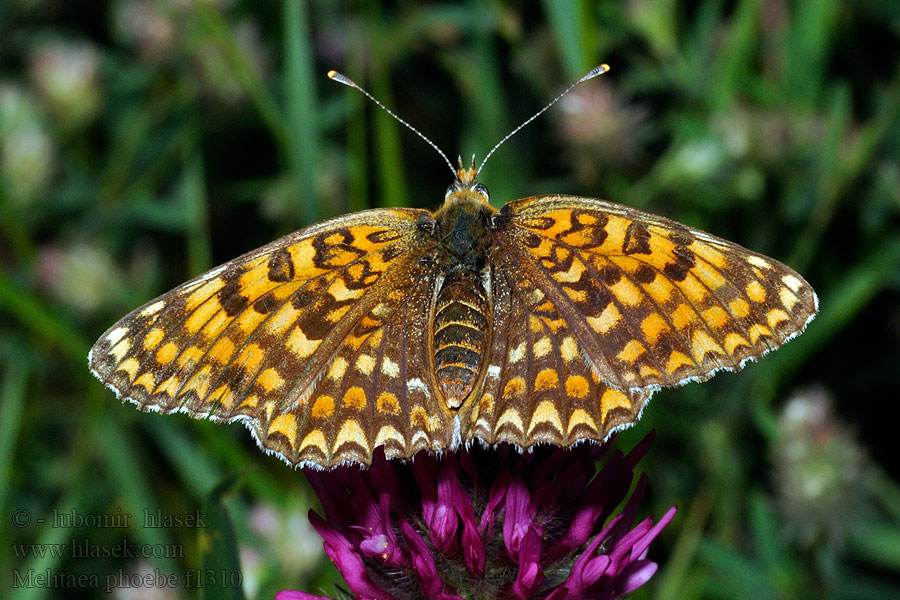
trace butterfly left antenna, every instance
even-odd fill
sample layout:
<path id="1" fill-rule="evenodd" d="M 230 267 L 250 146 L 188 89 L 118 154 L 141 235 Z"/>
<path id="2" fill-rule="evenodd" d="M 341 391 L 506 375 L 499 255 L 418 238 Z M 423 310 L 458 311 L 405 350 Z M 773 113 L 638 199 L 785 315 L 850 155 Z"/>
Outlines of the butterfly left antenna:
<path id="1" fill-rule="evenodd" d="M 439 153 L 453 173 L 455 178 L 458 173 L 443 151 L 433 142 L 418 130 L 406 121 L 394 113 L 378 100 L 348 77 L 335 70 L 330 70 L 327 75 L 331 79 L 359 91 L 383 110 L 422 139 L 435 150 Z"/>
<path id="2" fill-rule="evenodd" d="M 578 85 L 593 78 L 609 71 L 610 67 L 606 64 L 602 64 L 594 68 L 572 84 L 540 110 L 513 130 L 497 143 L 483 159 L 476 172 L 476 178 L 481 171 L 487 161 L 491 156 L 500 146 L 526 126 L 546 111 Z"/>

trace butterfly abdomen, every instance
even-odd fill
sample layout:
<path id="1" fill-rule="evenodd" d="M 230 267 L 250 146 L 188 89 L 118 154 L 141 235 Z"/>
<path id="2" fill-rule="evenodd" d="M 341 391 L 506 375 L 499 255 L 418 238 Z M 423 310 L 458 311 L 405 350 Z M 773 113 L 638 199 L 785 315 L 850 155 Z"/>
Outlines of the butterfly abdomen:
<path id="1" fill-rule="evenodd" d="M 446 276 L 436 298 L 433 323 L 433 362 L 437 385 L 448 407 L 454 409 L 459 407 L 475 386 L 480 370 L 489 330 L 488 305 L 487 295 L 476 271 L 464 268 L 453 270 Z"/>

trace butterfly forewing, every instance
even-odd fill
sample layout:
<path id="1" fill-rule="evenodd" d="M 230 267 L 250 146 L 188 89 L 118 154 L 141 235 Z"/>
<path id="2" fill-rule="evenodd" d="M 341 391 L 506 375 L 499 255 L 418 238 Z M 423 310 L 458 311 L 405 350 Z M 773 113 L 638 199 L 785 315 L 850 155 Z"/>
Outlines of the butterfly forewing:
<path id="1" fill-rule="evenodd" d="M 427 241 L 418 235 L 418 223 L 430 215 L 425 211 L 396 209 L 367 211 L 335 219 L 285 237 L 208 272 L 130 313 L 106 332 L 93 347 L 89 359 L 93 372 L 120 396 L 148 410 L 164 412 L 182 411 L 219 420 L 244 419 L 266 447 L 296 463 L 299 445 L 311 430 L 309 394 L 350 334 L 376 306 L 397 290 L 406 287 L 412 266 L 428 251 Z M 358 425 L 367 429 L 373 424 L 359 420 Z M 365 430 L 365 440 L 378 434 Z M 348 457 L 359 449 L 344 449 Z"/>
<path id="2" fill-rule="evenodd" d="M 600 379 L 622 390 L 645 390 L 681 384 L 692 379 L 704 380 L 720 369 L 739 369 L 747 359 L 758 357 L 798 334 L 815 314 L 818 300 L 809 284 L 785 265 L 729 242 L 669 220 L 601 200 L 568 196 L 546 196 L 515 201 L 505 206 L 500 215 L 509 223 L 496 238 L 506 253 L 520 258 L 521 268 L 555 307 L 570 328 Z"/>

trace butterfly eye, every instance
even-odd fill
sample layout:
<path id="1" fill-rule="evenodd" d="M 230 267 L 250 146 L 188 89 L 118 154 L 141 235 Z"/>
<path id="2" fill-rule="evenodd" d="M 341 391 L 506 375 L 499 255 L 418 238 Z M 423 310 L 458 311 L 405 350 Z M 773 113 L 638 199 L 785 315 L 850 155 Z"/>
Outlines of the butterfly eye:
<path id="1" fill-rule="evenodd" d="M 484 197 L 485 200 L 489 200 L 489 193 L 488 189 L 484 184 L 480 183 L 476 183 L 472 190 Z"/>

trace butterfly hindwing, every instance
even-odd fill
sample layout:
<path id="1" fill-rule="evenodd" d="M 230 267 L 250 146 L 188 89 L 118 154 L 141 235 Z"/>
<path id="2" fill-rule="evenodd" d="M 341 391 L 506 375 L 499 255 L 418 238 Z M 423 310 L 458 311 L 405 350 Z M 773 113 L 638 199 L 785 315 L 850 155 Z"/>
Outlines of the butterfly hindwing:
<path id="1" fill-rule="evenodd" d="M 817 299 L 811 287 L 801 276 L 781 263 L 695 229 L 633 209 L 600 200 L 570 196 L 545 196 L 509 202 L 499 214 L 505 225 L 497 239 L 504 252 L 519 257 L 521 268 L 557 308 L 602 380 L 622 390 L 654 389 L 707 378 L 720 369 L 738 370 L 749 359 L 760 356 L 801 332 L 817 310 Z"/>
<path id="2" fill-rule="evenodd" d="M 287 236 L 199 276 L 127 315 L 108 330 L 92 348 L 89 360 L 92 371 L 118 395 L 149 411 L 178 412 L 221 420 L 244 419 L 264 441 L 275 420 L 296 404 L 313 384 L 353 328 L 408 275 L 407 265 L 415 264 L 426 250 L 418 233 L 419 221 L 430 216 L 425 210 L 393 209 L 366 211 L 334 219 Z"/>
<path id="3" fill-rule="evenodd" d="M 612 431 L 636 422 L 650 392 L 616 390 L 602 382 L 586 360 L 573 332 L 552 301 L 520 271 L 513 255 L 508 255 L 493 269 L 492 288 L 494 304 L 509 308 L 495 312 L 497 319 L 493 326 L 492 348 L 487 356 L 488 363 L 481 395 L 466 420 L 471 435 L 491 443 L 507 441 L 524 448 L 539 443 L 552 443 L 566 447 L 582 439 L 604 440 Z"/>
<path id="4" fill-rule="evenodd" d="M 401 280 L 396 281 L 391 291 L 357 322 L 354 328 L 341 341 L 332 359 L 306 394 L 281 419 L 293 425 L 288 429 L 293 435 L 283 441 L 289 443 L 283 453 L 293 463 L 301 462 L 329 466 L 348 461 L 369 464 L 374 447 L 383 446 L 386 455 L 407 457 L 422 449 L 439 451 L 452 445 L 452 419 L 446 409 L 442 407 L 432 385 L 431 366 L 427 355 L 428 307 L 434 292 L 436 270 L 427 262 L 416 262 L 408 265 Z M 273 427 L 268 433 L 267 441 L 281 433 Z"/>

